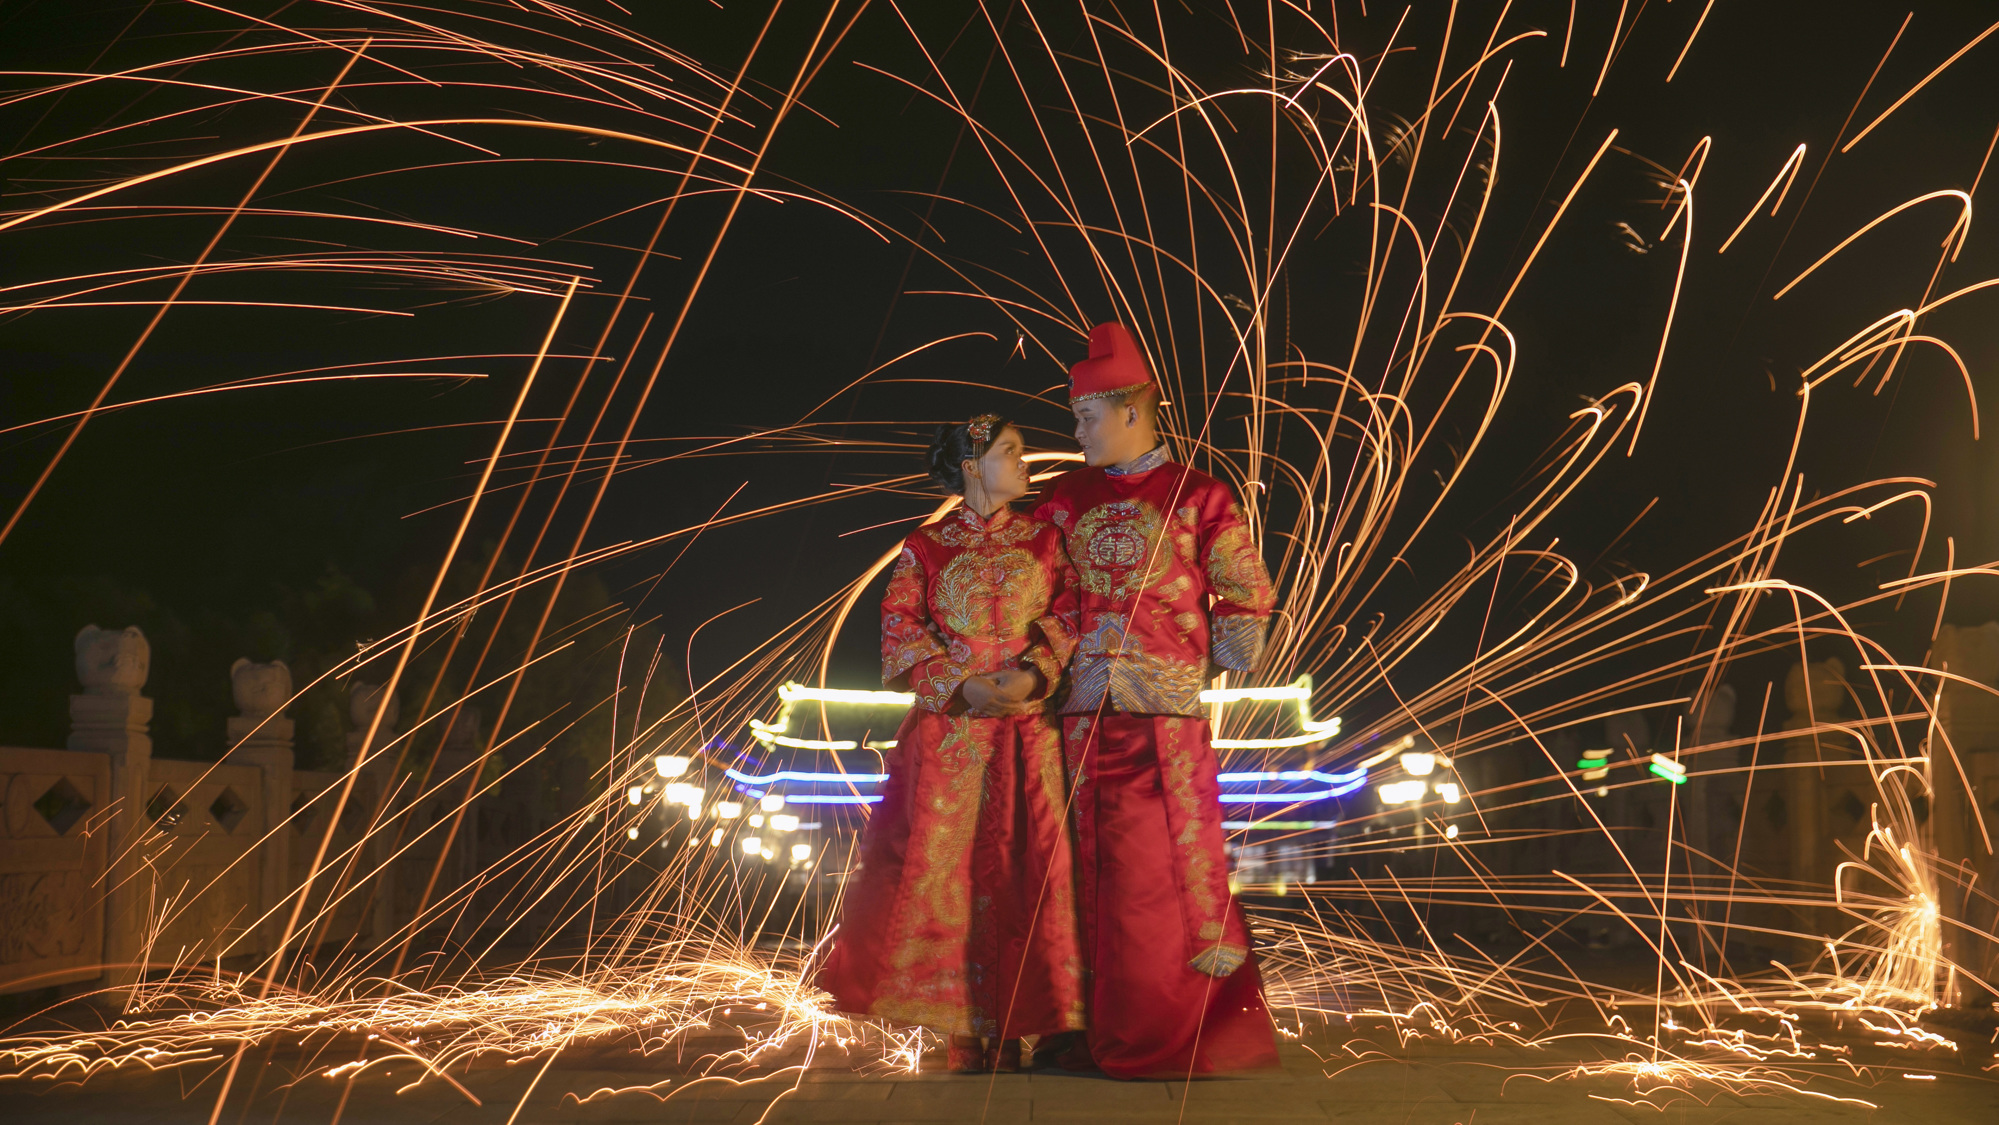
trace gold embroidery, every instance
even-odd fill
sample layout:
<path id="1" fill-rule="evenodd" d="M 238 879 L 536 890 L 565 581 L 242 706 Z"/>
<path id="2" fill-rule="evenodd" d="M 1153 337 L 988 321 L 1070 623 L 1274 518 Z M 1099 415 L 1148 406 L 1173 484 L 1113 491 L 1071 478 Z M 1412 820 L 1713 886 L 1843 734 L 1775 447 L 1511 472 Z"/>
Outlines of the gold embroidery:
<path id="1" fill-rule="evenodd" d="M 1211 849 L 1201 846 L 1204 804 L 1195 786 L 1192 757 L 1181 749 L 1182 738 L 1187 719 L 1171 718 L 1160 721 L 1160 728 L 1165 735 L 1164 744 L 1158 748 L 1157 757 L 1167 795 L 1179 808 L 1184 819 L 1182 829 L 1173 843 L 1186 862 L 1185 883 L 1191 904 L 1204 925 L 1219 920 L 1222 905 L 1216 899 L 1214 860 Z"/>
<path id="2" fill-rule="evenodd" d="M 1003 641 L 1021 638 L 1050 601 L 1050 584 L 1046 567 L 1026 550 L 1014 547 L 991 554 L 971 551 L 956 556 L 945 566 L 932 593 L 933 614 L 946 631 L 959 636 Z"/>
<path id="3" fill-rule="evenodd" d="M 1092 717 L 1084 716 L 1067 725 L 1063 751 L 1070 785 L 1072 790 L 1083 785 L 1087 779 L 1084 760 L 1088 752 L 1092 722 Z M 1072 813 L 1079 823 L 1083 815 L 1082 803 L 1078 802 L 1072 806 Z"/>
<path id="4" fill-rule="evenodd" d="M 1237 523 L 1221 528 L 1210 546 L 1207 568 L 1211 589 L 1222 599 L 1259 616 L 1269 613 L 1275 602 L 1275 595 L 1261 557 L 1246 528 Z"/>
<path id="5" fill-rule="evenodd" d="M 1031 666 L 1042 674 L 1044 684 L 1043 700 L 1053 697 L 1061 691 L 1064 670 L 1077 649 L 1077 639 L 1062 619 L 1055 615 L 1045 615 L 1036 620 L 1033 627 L 1040 633 L 1040 640 L 1029 645 L 1020 658 L 1024 665 Z"/>
<path id="6" fill-rule="evenodd" d="M 970 1033 L 964 973 L 957 967 L 965 957 L 962 945 L 946 936 L 966 933 L 972 908 L 967 865 L 984 794 L 987 763 L 995 749 L 981 736 L 983 723 L 968 716 L 956 716 L 926 766 L 941 773 L 941 784 L 922 786 L 929 798 L 929 816 L 912 820 L 923 829 L 908 841 L 909 855 L 924 857 L 919 876 L 907 885 L 899 899 L 888 961 L 891 974 L 871 1008 L 872 1014 Z"/>
<path id="7" fill-rule="evenodd" d="M 884 601 L 883 629 L 884 643 L 883 682 L 892 683 L 922 661 L 946 655 L 945 646 L 916 614 L 916 608 L 923 604 L 923 568 L 914 550 L 905 545 L 894 570 Z"/>
<path id="8" fill-rule="evenodd" d="M 945 519 L 924 529 L 934 535 L 937 541 L 948 547 L 975 546 L 986 540 L 999 545 L 1012 545 L 1032 539 L 1037 532 L 1036 521 L 1030 517 L 1024 518 L 1007 507 L 997 510 L 989 520 L 982 520 L 973 509 L 961 506 Z"/>
<path id="9" fill-rule="evenodd" d="M 1249 671 L 1255 667 L 1262 653 L 1265 642 L 1265 619 L 1241 614 L 1231 614 L 1215 618 L 1211 627 L 1211 659 L 1221 667 L 1237 671 Z"/>
<path id="10" fill-rule="evenodd" d="M 1031 520 L 1010 516 L 1002 526 L 990 533 L 994 541 L 1003 545 L 1008 545 L 1026 542 L 1034 538 L 1038 531 Z"/>
<path id="11" fill-rule="evenodd" d="M 1228 977 L 1241 966 L 1247 958 L 1247 950 L 1242 946 L 1231 943 L 1218 943 L 1203 950 L 1190 960 L 1189 965 L 1198 972 L 1215 977 Z"/>
<path id="12" fill-rule="evenodd" d="M 1119 500 L 1099 505 L 1081 516 L 1069 538 L 1073 557 L 1082 586 L 1094 595 L 1115 600 L 1124 600 L 1148 588 L 1165 576 L 1170 566 L 1170 558 L 1156 549 L 1162 522 L 1156 509 L 1142 501 Z"/>
<path id="13" fill-rule="evenodd" d="M 1179 599 L 1186 593 L 1191 591 L 1193 586 L 1193 578 L 1188 574 L 1183 573 L 1171 580 L 1160 585 L 1155 592 L 1158 601 L 1163 605 Z"/>
<path id="14" fill-rule="evenodd" d="M 1200 716 L 1204 711 L 1198 697 L 1208 681 L 1206 662 L 1186 662 L 1169 657 L 1137 651 L 1136 639 L 1126 644 L 1120 656 L 1116 648 L 1093 652 L 1088 646 L 1076 655 L 1071 666 L 1070 692 L 1060 709 L 1067 714 L 1093 712 L 1108 699 L 1112 710 L 1136 714 Z"/>

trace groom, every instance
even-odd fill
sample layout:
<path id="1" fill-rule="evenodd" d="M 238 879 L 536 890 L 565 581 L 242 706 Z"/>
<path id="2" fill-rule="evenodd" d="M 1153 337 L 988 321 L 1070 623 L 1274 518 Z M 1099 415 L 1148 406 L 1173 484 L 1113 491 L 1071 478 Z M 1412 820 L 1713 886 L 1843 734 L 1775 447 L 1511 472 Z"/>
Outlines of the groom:
<path id="1" fill-rule="evenodd" d="M 1081 637 L 1063 713 L 1066 758 L 1073 782 L 1086 954 L 1092 974 L 1087 1044 L 1095 1065 L 1114 1078 L 1163 1077 L 1277 1066 L 1275 1042 L 1242 912 L 1230 893 L 1215 757 L 1200 694 L 1216 667 L 1247 673 L 1260 657 L 1275 592 L 1229 486 L 1174 461 L 1156 431 L 1160 391 L 1136 342 L 1122 324 L 1104 323 L 1091 333 L 1089 358 L 1071 368 L 1070 399 L 1086 465 L 1055 480 L 1034 513 L 1060 527 L 1079 577 L 1076 611 Z"/>

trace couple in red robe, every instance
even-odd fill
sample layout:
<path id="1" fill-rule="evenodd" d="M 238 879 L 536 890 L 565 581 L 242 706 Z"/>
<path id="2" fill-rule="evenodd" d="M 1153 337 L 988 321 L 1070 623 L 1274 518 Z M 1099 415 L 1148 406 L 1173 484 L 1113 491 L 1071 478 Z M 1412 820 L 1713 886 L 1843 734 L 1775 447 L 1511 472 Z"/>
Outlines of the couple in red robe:
<path id="1" fill-rule="evenodd" d="M 913 1022 L 951 1035 L 953 1070 L 1017 1066 L 1019 1037 L 1081 1032 L 1055 1063 L 1124 1078 L 1175 1077 L 1277 1066 L 1275 1042 L 1243 913 L 1229 889 L 1216 760 L 1199 694 L 1216 668 L 1248 672 L 1259 658 L 1275 593 L 1229 487 L 1172 460 L 1153 423 L 1160 395 L 1140 349 L 1120 324 L 1093 330 L 1089 358 L 1071 369 L 1071 400 L 1087 465 L 1056 479 L 1027 516 L 1005 506 L 1026 490 L 1016 431 L 991 415 L 940 432 L 931 475 L 968 502 L 907 540 L 883 604 L 884 679 L 917 694 L 898 736 L 883 800 L 873 812 L 830 951 L 818 977 L 840 1010 Z"/>

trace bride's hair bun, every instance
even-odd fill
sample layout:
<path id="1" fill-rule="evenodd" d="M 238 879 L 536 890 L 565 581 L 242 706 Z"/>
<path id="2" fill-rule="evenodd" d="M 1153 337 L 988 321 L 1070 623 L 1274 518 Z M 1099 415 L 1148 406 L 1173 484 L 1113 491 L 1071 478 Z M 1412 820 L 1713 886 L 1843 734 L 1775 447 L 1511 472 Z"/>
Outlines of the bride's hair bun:
<path id="1" fill-rule="evenodd" d="M 945 493 L 961 496 L 964 492 L 963 461 L 980 459 L 1001 432 L 1011 425 L 1010 421 L 997 415 L 985 414 L 965 423 L 939 425 L 927 452 L 926 461 L 929 476 Z"/>

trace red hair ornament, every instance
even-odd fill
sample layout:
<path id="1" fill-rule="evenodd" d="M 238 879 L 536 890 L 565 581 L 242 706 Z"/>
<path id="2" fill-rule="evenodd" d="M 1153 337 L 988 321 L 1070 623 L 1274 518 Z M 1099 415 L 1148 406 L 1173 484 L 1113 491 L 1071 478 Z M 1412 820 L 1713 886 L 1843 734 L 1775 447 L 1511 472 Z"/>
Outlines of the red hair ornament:
<path id="1" fill-rule="evenodd" d="M 1002 420 L 1000 415 L 995 413 L 985 413 L 975 417 L 967 423 L 968 436 L 975 443 L 982 445 L 988 444 L 992 439 L 994 426 Z"/>

